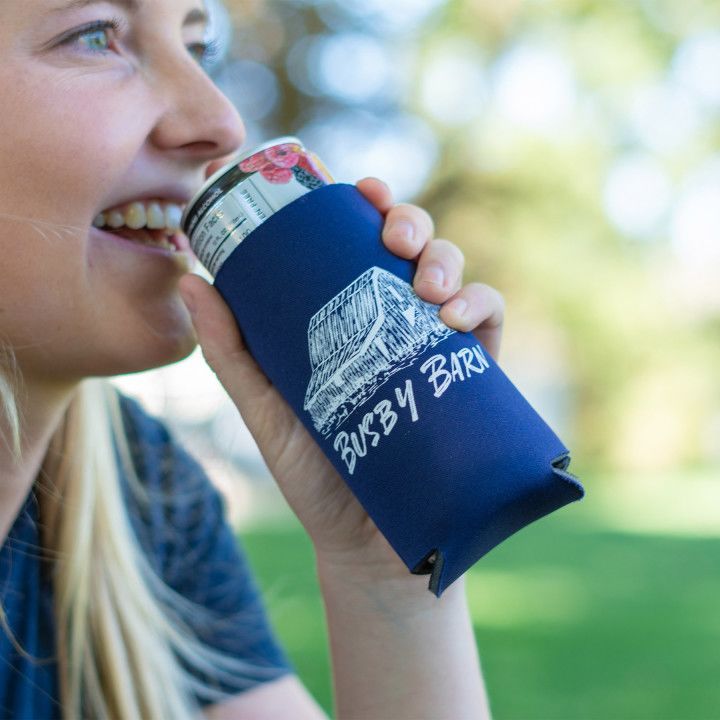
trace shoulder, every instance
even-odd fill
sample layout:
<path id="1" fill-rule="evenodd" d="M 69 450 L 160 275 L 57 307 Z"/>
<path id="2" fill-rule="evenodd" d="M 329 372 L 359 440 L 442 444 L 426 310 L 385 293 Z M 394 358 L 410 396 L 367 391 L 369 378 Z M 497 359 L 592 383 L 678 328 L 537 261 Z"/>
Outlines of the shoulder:
<path id="1" fill-rule="evenodd" d="M 136 477 L 129 477 L 121 470 L 120 474 L 130 522 L 150 564 L 166 585 L 197 608 L 191 623 L 198 637 L 210 647 L 234 657 L 244 659 L 265 670 L 265 678 L 278 677 L 292 672 L 292 667 L 271 626 L 254 573 L 236 534 L 227 521 L 224 502 L 199 463 L 182 445 L 165 422 L 146 411 L 139 402 L 118 392 L 123 425 Z"/>
<path id="2" fill-rule="evenodd" d="M 127 446 L 132 464 L 130 473 L 121 461 L 122 453 L 118 452 L 120 479 L 130 521 L 138 537 L 156 570 L 172 576 L 173 564 L 188 550 L 201 553 L 221 526 L 227 532 L 224 501 L 208 477 L 200 462 L 187 450 L 166 423 L 146 410 L 139 401 L 118 391 L 118 399 Z"/>
<path id="3" fill-rule="evenodd" d="M 206 480 L 205 475 L 199 463 L 182 445 L 166 422 L 148 412 L 138 400 L 117 391 L 118 400 L 129 451 L 139 479 L 149 489 L 156 489 L 172 481 L 179 482 L 190 479 L 190 475 L 196 476 L 201 475 Z"/>
<path id="4" fill-rule="evenodd" d="M 151 499 L 163 502 L 175 511 L 187 508 L 193 499 L 197 502 L 220 497 L 201 464 L 187 449 L 165 421 L 147 411 L 139 401 L 118 391 L 118 398 L 125 437 L 115 440 L 126 441 L 135 477 L 130 479 L 122 466 L 121 473 L 126 484 L 135 478 Z"/>

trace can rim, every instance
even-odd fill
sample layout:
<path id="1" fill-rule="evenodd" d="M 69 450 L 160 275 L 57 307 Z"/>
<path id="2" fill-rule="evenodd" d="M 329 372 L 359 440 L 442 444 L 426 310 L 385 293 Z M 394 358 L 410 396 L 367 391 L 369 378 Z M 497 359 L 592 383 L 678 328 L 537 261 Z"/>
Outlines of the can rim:
<path id="1" fill-rule="evenodd" d="M 184 228 L 188 218 L 210 188 L 222 177 L 242 162 L 258 153 L 278 145 L 287 144 L 299 144 L 304 150 L 305 147 L 301 140 L 294 136 L 283 136 L 269 140 L 242 153 L 232 156 L 231 160 L 218 170 L 204 182 L 200 189 L 196 192 L 188 203 L 183 212 L 181 220 L 181 227 Z"/>

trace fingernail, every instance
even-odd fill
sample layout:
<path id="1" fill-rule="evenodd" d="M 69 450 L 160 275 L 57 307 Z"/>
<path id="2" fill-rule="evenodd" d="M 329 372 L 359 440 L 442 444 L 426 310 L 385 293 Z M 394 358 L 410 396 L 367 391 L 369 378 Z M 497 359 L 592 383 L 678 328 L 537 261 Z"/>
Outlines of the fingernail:
<path id="1" fill-rule="evenodd" d="M 461 298 L 457 298 L 446 305 L 447 310 L 457 318 L 462 318 L 465 313 L 467 309 L 468 305 L 467 301 Z"/>
<path id="2" fill-rule="evenodd" d="M 414 241 L 415 233 L 415 229 L 413 224 L 405 220 L 398 220 L 390 226 L 388 232 L 397 238 L 405 241 L 411 243 Z"/>
<path id="3" fill-rule="evenodd" d="M 426 267 L 421 271 L 420 280 L 426 282 L 440 286 L 444 286 L 445 274 L 443 268 L 438 265 L 431 265 Z"/>

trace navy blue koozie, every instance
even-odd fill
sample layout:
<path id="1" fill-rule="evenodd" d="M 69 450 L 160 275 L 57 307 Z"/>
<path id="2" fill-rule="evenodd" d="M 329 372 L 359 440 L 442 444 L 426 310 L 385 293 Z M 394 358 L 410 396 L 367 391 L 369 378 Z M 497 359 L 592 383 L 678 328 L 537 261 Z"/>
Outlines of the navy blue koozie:
<path id="1" fill-rule="evenodd" d="M 429 589 L 438 596 L 481 557 L 517 530 L 584 495 L 581 483 L 568 472 L 569 451 L 512 384 L 473 335 L 452 330 L 439 319 L 437 306 L 421 301 L 411 288 L 415 264 L 392 255 L 381 242 L 383 218 L 353 185 L 333 184 L 311 191 L 269 217 L 234 249 L 215 277 L 215 286 L 231 309 L 252 355 L 310 432 L 412 574 L 430 574 Z"/>

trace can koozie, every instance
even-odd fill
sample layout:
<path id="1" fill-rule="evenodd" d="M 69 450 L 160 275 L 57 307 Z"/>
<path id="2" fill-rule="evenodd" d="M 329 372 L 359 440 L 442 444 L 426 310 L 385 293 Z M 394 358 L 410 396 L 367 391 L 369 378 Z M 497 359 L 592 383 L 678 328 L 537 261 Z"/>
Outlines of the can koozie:
<path id="1" fill-rule="evenodd" d="M 569 451 L 512 384 L 473 335 L 449 329 L 438 317 L 439 307 L 420 300 L 411 287 L 416 265 L 391 254 L 382 243 L 383 218 L 353 185 L 335 184 L 316 189 L 279 210 L 244 238 L 221 265 L 214 284 L 231 309 L 252 355 L 310 432 L 380 530 L 412 573 L 430 575 L 429 587 L 437 596 L 489 550 L 529 523 L 583 496 L 582 484 L 567 471 Z"/>

